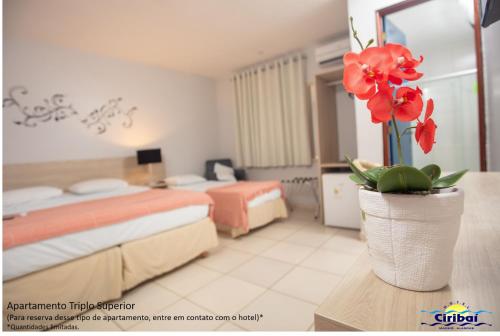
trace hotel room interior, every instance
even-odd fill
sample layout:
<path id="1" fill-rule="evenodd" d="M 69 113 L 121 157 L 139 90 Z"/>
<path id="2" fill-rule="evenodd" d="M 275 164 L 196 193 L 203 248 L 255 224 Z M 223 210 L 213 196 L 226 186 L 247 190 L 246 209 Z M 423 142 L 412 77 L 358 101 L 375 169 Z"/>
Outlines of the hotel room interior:
<path id="1" fill-rule="evenodd" d="M 3 0 L 3 268 L 3 331 L 57 330 L 62 331 L 381 331 L 500 330 L 500 34 L 500 2 L 491 0 Z M 356 173 L 398 164 L 403 156 L 406 164 L 420 168 L 437 162 L 445 173 L 469 169 L 449 193 L 465 196 L 456 225 L 435 238 L 437 224 L 425 226 L 424 239 L 410 229 L 389 229 L 391 238 L 404 235 L 405 243 L 381 256 L 375 215 L 364 210 Z M 361 51 L 358 38 L 375 46 L 396 43 L 410 48 L 424 77 L 406 79 L 419 87 L 417 95 L 435 100 L 433 118 L 438 126 L 432 152 L 425 154 L 418 134 L 431 113 L 419 119 L 416 131 L 407 120 L 381 122 L 369 114 L 370 103 L 346 85 L 344 53 Z M 383 257 L 396 264 L 393 279 L 384 278 Z M 445 278 L 437 287 L 425 283 L 438 273 Z M 434 208 L 419 208 L 419 216 L 431 218 Z M 360 68 L 366 76 L 378 76 L 364 65 Z M 411 277 L 421 280 L 417 286 L 404 284 Z M 397 125 L 409 128 L 400 136 Z M 365 193 L 383 195 L 367 187 Z"/>

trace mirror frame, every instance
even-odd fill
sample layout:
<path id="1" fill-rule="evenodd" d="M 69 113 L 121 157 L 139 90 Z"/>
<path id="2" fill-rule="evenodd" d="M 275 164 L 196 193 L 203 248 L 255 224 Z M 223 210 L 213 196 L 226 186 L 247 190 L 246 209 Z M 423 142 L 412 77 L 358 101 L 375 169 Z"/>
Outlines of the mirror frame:
<path id="1" fill-rule="evenodd" d="M 484 79 L 484 74 L 481 33 L 480 18 L 480 0 L 474 0 L 474 29 L 475 49 L 477 73 L 478 99 L 478 114 L 479 136 L 480 171 L 487 171 L 486 135 L 485 112 Z M 375 12 L 376 20 L 377 38 L 378 46 L 385 45 L 385 38 L 383 28 L 383 20 L 384 16 L 433 0 L 406 0 L 390 6 L 380 9 Z M 387 123 L 383 123 L 383 147 L 384 165 L 389 165 L 389 144 L 388 139 L 389 131 L 389 127 Z"/>

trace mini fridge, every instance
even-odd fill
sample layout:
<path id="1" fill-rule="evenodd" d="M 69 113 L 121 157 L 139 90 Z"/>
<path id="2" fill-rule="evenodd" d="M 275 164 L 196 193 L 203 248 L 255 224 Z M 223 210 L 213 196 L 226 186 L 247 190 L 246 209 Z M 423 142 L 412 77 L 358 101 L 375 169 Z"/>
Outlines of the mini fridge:
<path id="1" fill-rule="evenodd" d="M 361 223 L 361 213 L 359 205 L 358 192 L 358 187 L 349 177 L 352 173 L 348 170 L 342 170 L 337 172 L 325 173 L 322 176 L 323 209 L 324 217 L 324 224 L 328 226 L 340 227 L 347 228 L 360 229 Z"/>

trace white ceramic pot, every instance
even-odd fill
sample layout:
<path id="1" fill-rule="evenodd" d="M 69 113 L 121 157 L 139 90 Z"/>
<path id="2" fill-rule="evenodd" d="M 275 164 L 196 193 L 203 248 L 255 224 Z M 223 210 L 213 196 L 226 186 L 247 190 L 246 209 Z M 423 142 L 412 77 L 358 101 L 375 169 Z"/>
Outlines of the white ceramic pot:
<path id="1" fill-rule="evenodd" d="M 359 193 L 360 205 L 363 215 L 368 246 L 373 270 L 376 275 L 389 284 L 402 288 L 418 291 L 430 291 L 440 289 L 448 284 L 452 272 L 454 247 L 457 239 L 463 211 L 464 195 L 463 191 L 459 189 L 445 193 L 426 195 L 412 195 L 381 193 L 360 189 Z"/>

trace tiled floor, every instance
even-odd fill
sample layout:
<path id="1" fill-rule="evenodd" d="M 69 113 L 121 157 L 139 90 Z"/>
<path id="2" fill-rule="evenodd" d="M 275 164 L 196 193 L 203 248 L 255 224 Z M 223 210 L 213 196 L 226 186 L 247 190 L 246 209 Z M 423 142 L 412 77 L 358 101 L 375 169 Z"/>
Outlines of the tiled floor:
<path id="1" fill-rule="evenodd" d="M 177 315 L 261 316 L 258 321 L 247 319 L 226 320 L 166 321 L 143 321 L 109 322 L 101 329 L 114 330 L 209 330 L 231 331 L 246 330 L 293 330 L 302 331 L 313 330 L 314 312 L 339 282 L 367 246 L 358 239 L 359 232 L 325 227 L 313 220 L 312 213 L 295 211 L 287 220 L 274 223 L 236 239 L 220 236 L 220 246 L 209 253 L 208 257 L 195 260 L 172 272 L 140 286 L 124 295 L 120 301 L 137 304 L 134 314 Z M 93 323 L 79 325 L 83 329 L 100 330 L 98 325 Z M 104 314 L 99 311 L 92 311 L 87 314 Z"/>

